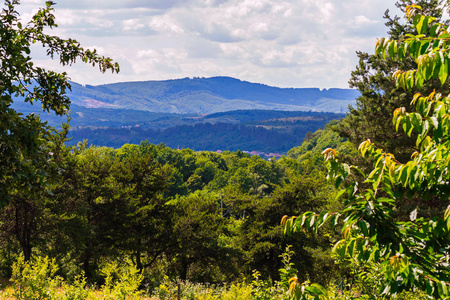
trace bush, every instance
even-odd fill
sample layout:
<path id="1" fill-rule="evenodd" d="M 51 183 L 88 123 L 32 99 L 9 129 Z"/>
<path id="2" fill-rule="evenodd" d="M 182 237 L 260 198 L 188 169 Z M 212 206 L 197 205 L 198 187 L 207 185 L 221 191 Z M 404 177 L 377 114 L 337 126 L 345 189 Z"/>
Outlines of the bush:
<path id="1" fill-rule="evenodd" d="M 62 278 L 54 275 L 58 269 L 54 260 L 51 260 L 47 257 L 38 257 L 31 261 L 25 262 L 22 256 L 18 259 L 13 265 L 12 270 L 13 274 L 11 279 L 15 286 L 12 296 L 17 299 L 33 299 L 37 300 L 42 299 L 61 299 L 61 295 L 57 295 L 57 288 L 61 286 L 62 282 Z"/>
<path id="2" fill-rule="evenodd" d="M 105 277 L 105 283 L 102 287 L 105 299 L 117 299 L 124 300 L 128 297 L 137 298 L 142 292 L 138 290 L 142 281 L 143 281 L 143 276 L 132 263 L 128 262 L 121 264 L 117 262 L 108 262 L 101 267 L 101 272 Z"/>

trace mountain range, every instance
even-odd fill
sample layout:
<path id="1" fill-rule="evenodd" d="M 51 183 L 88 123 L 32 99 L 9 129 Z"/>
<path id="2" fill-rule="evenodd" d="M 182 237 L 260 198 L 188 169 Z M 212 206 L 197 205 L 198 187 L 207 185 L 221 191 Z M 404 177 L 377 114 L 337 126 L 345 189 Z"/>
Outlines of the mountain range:
<path id="1" fill-rule="evenodd" d="M 73 104 L 90 108 L 130 109 L 162 113 L 191 114 L 207 114 L 235 110 L 248 110 L 252 109 L 269 110 L 300 111 L 345 112 L 349 104 L 354 104 L 360 92 L 350 89 L 340 89 L 334 88 L 321 90 L 317 88 L 280 88 L 257 83 L 252 83 L 229 77 L 200 78 L 196 77 L 161 81 L 124 82 L 93 86 L 72 83 L 72 90 L 69 95 Z"/>

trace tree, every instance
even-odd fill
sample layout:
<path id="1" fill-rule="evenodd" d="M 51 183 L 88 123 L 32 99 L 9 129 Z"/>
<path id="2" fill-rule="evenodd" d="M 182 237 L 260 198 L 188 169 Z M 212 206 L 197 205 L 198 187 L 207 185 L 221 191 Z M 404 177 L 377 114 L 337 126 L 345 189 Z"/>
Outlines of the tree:
<path id="1" fill-rule="evenodd" d="M 187 280 L 185 279 L 213 282 L 220 282 L 226 278 L 227 270 L 234 267 L 231 260 L 228 249 L 220 244 L 219 237 L 226 232 L 226 226 L 229 221 L 227 218 L 222 217 L 217 195 L 209 192 L 198 190 L 185 197 L 179 197 L 175 200 L 177 203 L 175 222 L 173 229 L 176 240 L 176 244 L 172 249 L 168 249 L 167 254 L 176 265 L 180 279 Z M 235 273 L 233 269 L 231 273 Z"/>
<path id="2" fill-rule="evenodd" d="M 52 188 L 53 196 L 50 197 L 53 203 L 50 208 L 54 218 L 53 222 L 59 230 L 53 234 L 59 239 L 54 247 L 58 254 L 63 253 L 83 266 L 85 276 L 92 279 L 95 274 L 96 267 L 101 257 L 116 254 L 118 250 L 115 246 L 126 237 L 122 230 L 118 230 L 127 212 L 124 208 L 124 199 L 130 190 L 120 185 L 117 181 L 112 171 L 116 162 L 115 149 L 103 147 L 92 147 L 86 148 L 84 144 L 65 155 L 64 164 L 65 168 L 61 178 L 61 182 Z"/>
<path id="3" fill-rule="evenodd" d="M 76 40 L 70 39 L 64 39 L 44 33 L 46 29 L 56 27 L 52 1 L 47 1 L 45 8 L 40 9 L 26 25 L 21 23 L 17 9 L 20 0 L 5 0 L 5 7 L 0 13 L 0 55 L 1 59 L 0 74 L 0 204 L 4 205 L 10 201 L 12 193 L 17 186 L 22 191 L 41 186 L 46 179 L 46 175 L 43 169 L 39 167 L 46 163 L 52 156 L 45 144 L 49 140 L 50 128 L 35 115 L 24 116 L 10 106 L 14 100 L 20 98 L 29 103 L 40 102 L 44 111 L 52 111 L 59 115 L 65 114 L 69 108 L 71 102 L 65 92 L 70 88 L 66 72 L 59 73 L 35 66 L 31 58 L 31 44 L 39 43 L 47 49 L 47 54 L 52 58 L 57 57 L 62 65 L 70 65 L 79 59 L 86 63 L 99 66 L 101 72 L 108 70 L 119 72 L 119 66 L 109 58 L 99 56 L 95 51 L 82 48 Z"/>
<path id="4" fill-rule="evenodd" d="M 388 152 L 394 154 L 401 161 L 407 161 L 411 152 L 415 147 L 414 140 L 392 130 L 390 119 L 394 110 L 399 107 L 405 107 L 409 111 L 414 110 L 414 106 L 410 104 L 412 96 L 417 92 L 417 87 L 410 90 L 396 89 L 396 81 L 392 75 L 398 70 L 409 70 L 417 67 L 416 61 L 410 57 L 406 57 L 401 61 L 362 52 L 357 52 L 359 59 L 359 64 L 351 74 L 350 87 L 356 88 L 361 92 L 361 96 L 357 98 L 356 107 L 350 109 L 349 114 L 333 128 L 342 136 L 346 137 L 357 146 L 362 140 L 369 139 Z M 403 24 L 398 16 L 392 17 L 387 10 L 385 16 L 389 38 L 400 40 L 409 34 L 416 34 L 417 32 L 412 20 L 406 20 Z M 441 5 L 442 0 L 421 0 L 415 2 L 423 8 L 423 14 L 441 19 L 444 11 Z M 431 80 L 422 87 L 422 92 L 429 93 L 435 89 L 443 93 L 449 93 L 450 91 L 447 86 L 441 86 L 438 80 Z M 396 3 L 397 7 L 403 11 L 407 5 L 411 4 L 411 0 L 401 0 Z"/>
<path id="5" fill-rule="evenodd" d="M 282 218 L 287 233 L 298 231 L 302 227 L 315 231 L 328 219 L 334 227 L 342 219 L 344 238 L 334 246 L 334 251 L 343 259 L 353 257 L 360 263 L 365 265 L 376 264 L 379 273 L 383 275 L 378 291 L 379 295 L 394 295 L 405 290 L 424 290 L 431 296 L 447 299 L 450 295 L 450 273 L 448 266 L 450 253 L 450 205 L 439 216 L 429 217 L 417 209 L 411 211 L 408 220 L 397 218 L 397 210 L 402 203 L 410 201 L 414 196 L 429 201 L 437 201 L 448 204 L 450 193 L 450 172 L 448 167 L 450 163 L 450 98 L 434 91 L 427 95 L 427 83 L 438 79 L 443 89 L 448 89 L 450 37 L 448 25 L 438 22 L 437 18 L 422 13 L 422 8 L 416 4 L 406 6 L 406 17 L 413 25 L 418 34 L 408 34 L 401 39 L 382 39 L 377 42 L 375 54 L 382 58 L 400 62 L 412 58 L 418 65 L 408 70 L 399 69 L 393 74 L 397 88 L 410 92 L 415 88 L 420 91 L 411 98 L 416 112 L 410 112 L 404 107 L 397 108 L 393 113 L 393 122 L 397 131 L 402 130 L 410 138 L 415 133 L 415 150 L 407 162 L 399 162 L 394 155 L 376 147 L 370 140 L 363 141 L 358 148 L 363 156 L 368 155 L 374 163 L 370 174 L 365 174 L 359 167 L 340 163 L 335 150 L 326 148 L 324 155 L 328 165 L 330 178 L 334 178 L 338 185 L 352 176 L 353 172 L 362 172 L 363 182 L 352 181 L 340 194 L 346 194 L 343 209 L 336 212 L 324 212 L 318 215 L 312 212 L 305 213 L 299 218 Z M 294 278 L 290 287 L 298 299 L 306 299 L 307 295 L 301 290 L 302 285 Z M 309 288 L 310 293 L 325 296 L 325 292 Z"/>
<path id="6" fill-rule="evenodd" d="M 246 271 L 257 270 L 266 278 L 271 278 L 279 281 L 279 270 L 283 265 L 279 259 L 287 245 L 293 245 L 293 250 L 295 254 L 292 259 L 296 266 L 300 271 L 303 279 L 318 279 L 322 283 L 330 280 L 330 276 L 334 271 L 333 263 L 328 259 L 328 263 L 314 259 L 310 250 L 314 248 L 318 253 L 323 248 L 327 248 L 330 242 L 327 234 L 320 237 L 316 237 L 308 233 L 303 232 L 294 236 L 287 236 L 283 234 L 283 228 L 278 221 L 288 209 L 297 215 L 309 210 L 320 210 L 324 208 L 329 196 L 333 192 L 331 186 L 323 184 L 324 174 L 296 175 L 289 178 L 290 183 L 276 189 L 271 197 L 250 197 L 245 205 L 246 217 L 242 219 L 242 224 L 239 231 L 239 241 L 246 264 L 242 267 L 247 267 Z M 227 201 L 227 194 L 224 201 Z"/>
<path id="7" fill-rule="evenodd" d="M 173 183 L 172 178 L 175 168 L 169 164 L 161 165 L 156 161 L 154 153 L 147 149 L 153 147 L 146 142 L 139 145 L 125 145 L 117 151 L 118 160 L 113 169 L 113 173 L 121 189 L 127 190 L 122 196 L 122 201 L 119 206 L 116 214 L 119 215 L 124 210 L 127 216 L 118 222 L 119 227 L 114 230 L 121 233 L 116 242 L 121 249 L 131 251 L 133 260 L 140 271 L 150 266 L 170 247 L 174 245 L 173 229 L 173 211 L 177 208 L 167 203 L 167 199 L 163 197 L 165 190 Z M 145 262 L 141 261 L 144 255 Z"/>

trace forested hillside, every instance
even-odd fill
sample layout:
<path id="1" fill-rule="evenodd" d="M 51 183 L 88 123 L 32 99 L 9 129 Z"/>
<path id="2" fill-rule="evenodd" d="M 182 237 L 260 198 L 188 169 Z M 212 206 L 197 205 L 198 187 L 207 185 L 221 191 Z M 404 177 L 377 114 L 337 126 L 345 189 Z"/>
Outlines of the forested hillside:
<path id="1" fill-rule="evenodd" d="M 196 150 L 207 150 L 211 151 L 224 150 L 234 151 L 239 150 L 284 154 L 293 147 L 300 145 L 307 133 L 324 127 L 329 121 L 343 118 L 345 114 L 304 111 L 245 110 L 236 110 L 206 115 L 157 113 L 144 111 L 104 108 L 87 108 L 71 104 L 70 119 L 40 111 L 39 107 L 18 101 L 14 106 L 24 114 L 35 113 L 40 113 L 41 118 L 54 127 L 60 127 L 63 122 L 69 122 L 71 126 L 69 135 L 71 139 L 67 144 L 74 145 L 85 140 L 94 145 L 118 148 L 127 143 L 139 144 L 142 140 L 147 140 L 155 144 L 163 143 L 173 148 L 188 148 Z"/>
<path id="2" fill-rule="evenodd" d="M 156 144 L 163 143 L 173 148 L 188 148 L 196 150 L 228 150 L 232 151 L 241 150 L 285 154 L 290 148 L 300 145 L 307 133 L 324 127 L 329 121 L 343 118 L 345 114 L 339 113 L 304 111 L 257 110 L 235 110 L 204 115 L 200 114 L 185 114 L 159 113 L 133 109 L 91 108 L 71 104 L 70 119 L 50 113 L 42 112 L 41 107 L 20 101 L 16 101 L 13 106 L 24 114 L 40 114 L 41 118 L 53 127 L 60 127 L 63 122 L 69 122 L 71 126 L 69 137 L 71 137 L 69 144 L 74 145 L 85 140 L 90 144 L 118 148 L 127 143 L 139 144 L 144 139 Z"/>
<path id="3" fill-rule="evenodd" d="M 278 88 L 256 83 L 252 83 L 229 77 L 215 77 L 211 78 L 188 78 L 164 81 L 127 82 L 95 86 L 83 86 L 72 82 L 72 91 L 68 93 L 73 103 L 80 106 L 104 108 L 141 110 L 155 112 L 184 114 L 189 113 L 204 114 L 241 109 L 284 110 L 308 111 L 345 112 L 349 104 L 354 104 L 356 99 L 359 95 L 359 91 L 348 89 L 334 89 L 322 90 L 315 88 Z"/>
<path id="4" fill-rule="evenodd" d="M 140 145 L 126 145 L 116 150 L 104 147 L 77 147 L 74 151 L 60 143 L 54 145 L 52 163 L 47 171 L 56 174 L 64 167 L 63 177 L 38 191 L 39 201 L 27 197 L 25 192 L 14 194 L 2 217 L 3 235 L 11 259 L 22 253 L 27 260 L 36 255 L 45 255 L 65 261 L 77 273 L 84 271 L 89 280 L 96 281 L 101 279 L 99 262 L 111 260 L 134 261 L 139 269 L 144 270 L 149 284 L 155 275 L 199 281 L 218 282 L 251 275 L 253 269 L 257 269 L 266 277 L 279 278 L 278 269 L 282 266 L 279 257 L 289 243 L 296 254 L 292 258 L 305 277 L 315 278 L 325 283 L 333 273 L 325 275 L 310 266 L 317 264 L 335 271 L 331 261 L 323 261 L 305 247 L 327 246 L 331 237 L 318 239 L 311 236 L 285 237 L 279 223 L 285 211 L 294 209 L 298 212 L 323 206 L 331 200 L 330 186 L 319 184 L 325 176 L 320 170 L 311 175 L 302 175 L 296 167 L 299 161 L 285 158 L 277 162 L 266 160 L 240 152 L 218 154 L 211 152 L 195 152 L 191 150 L 174 150 L 162 145 L 156 146 L 145 142 Z M 8 273 L 9 260 L 3 260 L 3 269 Z M 164 274 L 154 274 L 159 269 L 164 270 Z M 18 236 L 14 234 L 18 229 L 22 234 Z"/>
<path id="5" fill-rule="evenodd" d="M 250 111 L 234 111 L 203 116 L 190 116 L 168 115 L 152 120 L 139 120 L 139 114 L 135 115 L 134 120 L 124 123 L 119 127 L 107 128 L 95 126 L 73 126 L 69 135 L 70 139 L 69 144 L 74 145 L 86 139 L 89 144 L 118 148 L 127 143 L 139 144 L 143 139 L 155 144 L 163 143 L 173 148 L 189 148 L 195 150 L 221 151 L 225 150 L 234 151 L 241 150 L 283 154 L 293 147 L 300 145 L 308 132 L 314 132 L 318 129 L 324 127 L 329 121 L 342 118 L 344 114 L 303 112 L 263 111 L 254 110 Z M 79 122 L 75 116 L 71 124 Z"/>

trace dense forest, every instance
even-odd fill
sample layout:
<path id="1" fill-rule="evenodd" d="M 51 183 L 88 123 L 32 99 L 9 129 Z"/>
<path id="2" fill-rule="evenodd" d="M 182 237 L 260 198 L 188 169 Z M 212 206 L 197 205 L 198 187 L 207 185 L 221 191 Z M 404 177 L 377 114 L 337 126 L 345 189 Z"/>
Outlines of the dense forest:
<path id="1" fill-rule="evenodd" d="M 314 278 L 326 283 L 335 268 L 330 260 L 321 261 L 314 258 L 318 245 L 326 249 L 334 234 L 331 230 L 330 236 L 321 238 L 310 236 L 286 237 L 279 222 L 286 211 L 299 213 L 306 210 L 318 209 L 329 202 L 334 191 L 323 183 L 325 176 L 321 163 L 315 167 L 307 159 L 284 158 L 278 161 L 269 161 L 240 152 L 195 152 L 189 149 L 175 150 L 163 145 L 155 145 L 145 142 L 138 145 L 127 144 L 118 149 L 81 145 L 75 148 L 63 146 L 60 135 L 50 149 L 52 158 L 47 167 L 48 174 L 54 173 L 57 180 L 32 192 L 40 194 L 35 198 L 22 192 L 11 195 L 11 200 L 2 219 L 4 240 L 6 244 L 3 268 L 6 272 L 11 262 L 20 253 L 27 261 L 37 254 L 55 258 L 73 273 L 84 272 L 89 280 L 96 282 L 100 280 L 99 265 L 109 260 L 133 261 L 140 270 L 153 271 L 163 269 L 169 277 L 206 282 L 228 281 L 251 275 L 252 270 L 257 269 L 266 277 L 277 279 L 281 262 L 279 258 L 288 244 L 292 244 L 295 255 L 293 259 L 306 278 Z M 321 156 L 316 150 L 312 158 Z M 319 271 L 323 267 L 327 277 Z M 297 151 L 292 157 L 303 154 Z M 321 268 L 311 268 L 316 263 Z"/>
<path id="2" fill-rule="evenodd" d="M 47 121 L 49 125 L 60 128 L 62 122 L 69 122 L 71 126 L 69 133 L 70 140 L 67 144 L 74 145 L 85 140 L 94 145 L 118 148 L 127 143 L 139 144 L 143 139 L 155 144 L 163 143 L 173 148 L 189 148 L 195 150 L 207 150 L 211 151 L 224 150 L 234 151 L 238 150 L 285 154 L 288 150 L 300 144 L 308 132 L 313 132 L 324 127 L 329 121 L 343 118 L 345 114 L 337 113 L 306 111 L 237 110 L 217 113 L 207 115 L 155 113 L 146 111 L 103 108 L 88 108 L 71 104 L 70 118 L 41 112 L 38 106 L 18 100 L 12 106 L 23 114 L 40 113 L 42 120 Z"/>
<path id="3" fill-rule="evenodd" d="M 170 119 L 161 119 L 153 121 L 155 127 L 160 122 L 170 127 L 163 129 L 157 129 L 149 128 L 148 121 L 143 124 L 125 123 L 119 127 L 100 128 L 91 126 L 85 126 L 73 127 L 69 134 L 71 140 L 67 143 L 74 145 L 86 139 L 90 144 L 117 148 L 126 143 L 139 144 L 143 139 L 155 144 L 163 143 L 173 148 L 189 148 L 195 150 L 206 150 L 211 151 L 222 150 L 235 151 L 239 150 L 248 152 L 255 151 L 270 153 L 279 153 L 284 154 L 289 150 L 302 142 L 308 132 L 314 132 L 332 120 L 343 118 L 343 114 L 308 112 L 256 111 L 235 111 L 204 116 L 182 117 L 170 116 Z"/>
<path id="4" fill-rule="evenodd" d="M 48 2 L 25 27 L 18 22 L 17 1 L 9 1 L 0 15 L 0 52 L 8 54 L 2 57 L 0 124 L 0 245 L 1 298 L 10 299 L 310 299 L 448 299 L 450 295 L 449 251 L 450 247 L 450 122 L 448 76 L 450 63 L 448 26 L 444 20 L 446 5 L 439 0 L 405 1 L 396 3 L 407 14 L 404 22 L 386 12 L 389 39 L 378 40 L 374 55 L 358 52 L 359 65 L 351 75 L 350 84 L 361 92 L 356 105 L 342 120 L 333 120 L 315 132 L 307 132 L 302 143 L 291 149 L 279 160 L 265 160 L 239 150 L 216 152 L 174 148 L 145 141 L 116 148 L 90 145 L 86 142 L 68 145 L 69 124 L 56 129 L 35 114 L 23 115 L 11 106 L 18 95 L 30 102 L 40 102 L 45 110 L 63 116 L 71 106 L 66 91 L 70 86 L 65 73 L 48 72 L 34 65 L 28 55 L 30 44 L 39 41 L 64 64 L 73 63 L 77 58 L 106 70 L 118 71 L 119 67 L 111 59 L 82 48 L 75 40 L 66 41 L 44 33 L 44 27 L 54 27 L 53 2 Z M 272 119 L 265 126 L 280 126 L 281 119 Z M 217 123 L 216 126 L 238 126 L 242 125 Z"/>

